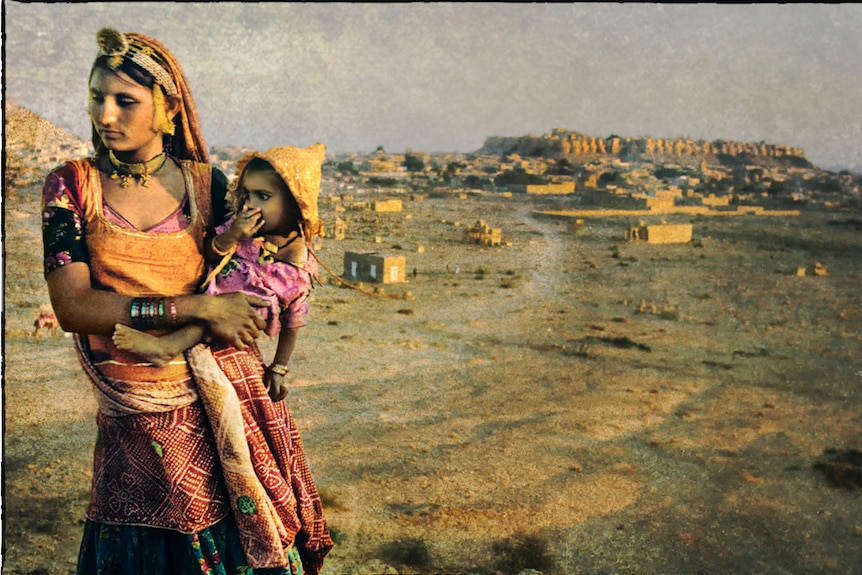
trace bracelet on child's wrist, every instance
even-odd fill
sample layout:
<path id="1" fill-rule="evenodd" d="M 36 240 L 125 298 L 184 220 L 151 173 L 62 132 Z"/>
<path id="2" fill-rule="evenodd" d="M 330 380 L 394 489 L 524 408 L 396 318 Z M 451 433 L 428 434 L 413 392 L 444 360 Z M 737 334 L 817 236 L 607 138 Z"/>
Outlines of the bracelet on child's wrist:
<path id="1" fill-rule="evenodd" d="M 218 246 L 218 241 L 217 243 L 218 236 L 213 238 L 211 245 L 211 249 L 214 254 L 220 256 L 224 256 L 228 255 L 231 251 L 230 249 L 224 250 Z"/>
<path id="2" fill-rule="evenodd" d="M 267 370 L 271 372 L 281 376 L 285 376 L 289 373 L 290 369 L 286 365 L 278 363 L 274 363 L 268 366 Z"/>

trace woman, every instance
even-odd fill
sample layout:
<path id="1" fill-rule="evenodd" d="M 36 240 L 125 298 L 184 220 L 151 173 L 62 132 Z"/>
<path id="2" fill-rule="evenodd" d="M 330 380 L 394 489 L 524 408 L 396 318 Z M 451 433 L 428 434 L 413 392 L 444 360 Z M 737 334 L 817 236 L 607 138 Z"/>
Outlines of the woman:
<path id="1" fill-rule="evenodd" d="M 105 29 L 97 35 L 100 49 L 89 76 L 89 107 L 96 157 L 68 162 L 51 172 L 43 188 L 43 235 L 46 279 L 52 304 L 63 330 L 76 333 L 76 348 L 84 370 L 93 382 L 99 406 L 92 489 L 78 565 L 78 574 L 295 573 L 317 573 L 332 543 L 296 427 L 284 404 L 270 402 L 262 382 L 262 360 L 254 342 L 264 324 L 254 306 L 262 303 L 239 293 L 210 296 L 194 293 L 204 274 L 205 232 L 225 220 L 226 179 L 210 165 L 191 93 L 179 64 L 162 44 L 148 36 Z M 118 323 L 160 335 L 188 322 L 204 325 L 213 341 L 211 348 L 202 345 L 160 367 L 115 348 L 110 336 Z"/>

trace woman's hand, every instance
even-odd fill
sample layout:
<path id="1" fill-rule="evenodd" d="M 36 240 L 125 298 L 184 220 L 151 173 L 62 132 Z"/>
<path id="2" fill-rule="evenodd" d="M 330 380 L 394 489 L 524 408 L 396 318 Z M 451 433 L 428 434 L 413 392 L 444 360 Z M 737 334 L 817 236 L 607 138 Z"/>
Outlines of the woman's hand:
<path id="1" fill-rule="evenodd" d="M 215 337 L 229 345 L 241 349 L 245 349 L 254 342 L 266 325 L 264 320 L 256 308 L 265 307 L 269 304 L 264 300 L 236 292 L 214 296 L 201 296 L 206 298 L 205 312 L 200 316 L 206 323 L 209 330 Z"/>

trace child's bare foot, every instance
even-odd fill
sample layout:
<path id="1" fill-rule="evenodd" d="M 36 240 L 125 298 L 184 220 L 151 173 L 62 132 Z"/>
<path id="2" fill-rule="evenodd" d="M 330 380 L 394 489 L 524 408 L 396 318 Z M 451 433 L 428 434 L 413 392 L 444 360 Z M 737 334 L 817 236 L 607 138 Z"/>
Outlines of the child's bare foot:
<path id="1" fill-rule="evenodd" d="M 158 367 L 166 366 L 176 355 L 164 345 L 160 338 L 118 323 L 112 336 L 113 343 L 119 349 L 131 352 L 139 356 Z"/>

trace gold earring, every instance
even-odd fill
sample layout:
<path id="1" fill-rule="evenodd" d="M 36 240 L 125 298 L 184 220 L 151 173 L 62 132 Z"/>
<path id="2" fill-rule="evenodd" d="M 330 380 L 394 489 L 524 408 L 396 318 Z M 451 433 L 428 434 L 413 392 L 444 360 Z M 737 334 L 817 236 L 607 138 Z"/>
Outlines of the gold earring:
<path id="1" fill-rule="evenodd" d="M 176 127 L 175 123 L 171 120 L 165 118 L 165 120 L 160 128 L 163 134 L 171 136 L 175 134 Z"/>
<path id="2" fill-rule="evenodd" d="M 156 117 L 156 122 L 159 130 L 164 134 L 174 136 L 176 127 L 172 120 L 168 118 L 165 109 L 165 97 L 161 87 L 159 84 L 154 84 L 153 89 L 153 99 Z"/>

